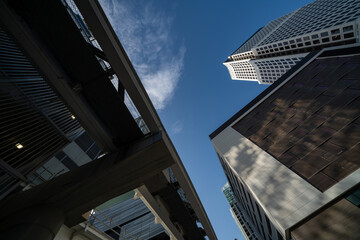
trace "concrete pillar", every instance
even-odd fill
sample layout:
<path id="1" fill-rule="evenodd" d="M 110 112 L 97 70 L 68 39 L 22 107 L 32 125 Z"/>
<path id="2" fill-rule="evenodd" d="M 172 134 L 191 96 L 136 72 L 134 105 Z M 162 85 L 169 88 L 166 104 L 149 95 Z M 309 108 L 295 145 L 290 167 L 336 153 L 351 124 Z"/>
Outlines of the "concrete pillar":
<path id="1" fill-rule="evenodd" d="M 52 240 L 55 236 L 59 230 L 65 219 L 63 212 L 55 208 L 47 206 L 35 206 L 28 208 L 9 216 L 3 221 L 0 224 L 0 239 L 15 240 Z"/>

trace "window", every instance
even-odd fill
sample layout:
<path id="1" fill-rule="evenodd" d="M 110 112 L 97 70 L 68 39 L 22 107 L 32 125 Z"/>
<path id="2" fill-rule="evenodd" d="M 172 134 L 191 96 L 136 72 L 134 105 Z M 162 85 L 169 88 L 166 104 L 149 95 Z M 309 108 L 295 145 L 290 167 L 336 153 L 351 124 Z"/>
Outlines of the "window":
<path id="1" fill-rule="evenodd" d="M 72 170 L 78 167 L 78 166 L 72 159 L 67 156 L 61 161 L 69 170 Z"/>
<path id="2" fill-rule="evenodd" d="M 54 156 L 60 161 L 67 156 L 63 151 L 60 151 L 59 153 Z"/>
<path id="3" fill-rule="evenodd" d="M 87 154 L 91 159 L 95 159 L 97 157 L 101 150 L 96 144 L 88 135 L 86 132 L 83 134 L 75 140 L 75 142 L 83 151 L 87 153 Z"/>
<path id="4" fill-rule="evenodd" d="M 335 30 L 331 30 L 331 34 L 334 35 L 335 34 L 339 34 L 340 32 L 340 30 L 338 29 L 333 29 Z"/>
<path id="5" fill-rule="evenodd" d="M 78 165 L 62 151 L 59 152 L 59 153 L 54 156 L 61 162 L 70 170 L 72 170 L 78 167 Z"/>
<path id="6" fill-rule="evenodd" d="M 353 26 L 347 26 L 343 28 L 343 32 L 353 31 L 351 30 L 353 30 Z"/>
<path id="7" fill-rule="evenodd" d="M 332 40 L 336 41 L 341 39 L 340 35 L 334 35 L 336 36 L 332 36 Z"/>
<path id="8" fill-rule="evenodd" d="M 350 38 L 354 37 L 354 33 L 345 33 L 344 36 L 344 38 Z"/>
<path id="9" fill-rule="evenodd" d="M 318 39 L 320 37 L 316 34 L 315 34 L 310 37 L 313 39 Z"/>
<path id="10" fill-rule="evenodd" d="M 353 190 L 348 194 L 347 195 L 346 199 L 356 206 L 359 207 L 360 207 L 360 187 L 357 187 L 357 188 Z"/>
<path id="11" fill-rule="evenodd" d="M 323 32 L 322 34 L 321 32 L 321 37 L 323 37 L 328 36 L 328 32 Z"/>

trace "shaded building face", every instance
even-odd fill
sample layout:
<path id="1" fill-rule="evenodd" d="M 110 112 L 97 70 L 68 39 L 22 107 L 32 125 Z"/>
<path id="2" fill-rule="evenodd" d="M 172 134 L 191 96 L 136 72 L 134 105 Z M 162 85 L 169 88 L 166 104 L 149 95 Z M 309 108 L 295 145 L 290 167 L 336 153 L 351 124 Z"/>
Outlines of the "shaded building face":
<path id="1" fill-rule="evenodd" d="M 234 193 L 249 214 L 248 215 L 260 232 L 267 222 L 258 217 L 258 212 L 262 213 L 272 226 L 286 239 L 359 239 L 357 224 L 360 220 L 359 200 L 360 156 L 360 84 L 359 80 L 360 72 L 360 49 L 357 44 L 346 47 L 335 47 L 311 53 L 302 60 L 262 93 L 210 135 L 215 149 Z M 271 232 L 264 229 L 266 233 Z"/>
<path id="2" fill-rule="evenodd" d="M 250 113 L 233 125 L 234 129 L 266 151 L 279 161 L 320 190 L 324 191 L 332 186 L 359 168 L 360 162 L 356 159 L 360 154 L 360 98 L 360 83 L 358 79 L 360 75 L 360 56 L 338 58 L 318 58 L 311 63 L 299 74 L 264 101 Z"/>

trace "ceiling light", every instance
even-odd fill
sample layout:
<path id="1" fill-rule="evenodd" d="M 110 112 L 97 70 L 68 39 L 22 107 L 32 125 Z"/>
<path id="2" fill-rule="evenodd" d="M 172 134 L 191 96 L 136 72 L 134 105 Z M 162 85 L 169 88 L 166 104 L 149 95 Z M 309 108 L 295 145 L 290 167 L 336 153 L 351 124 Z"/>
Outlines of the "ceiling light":
<path id="1" fill-rule="evenodd" d="M 71 118 L 73 119 L 77 118 L 73 115 L 71 115 Z"/>
<path id="2" fill-rule="evenodd" d="M 19 143 L 18 144 L 17 142 L 16 147 L 19 149 L 23 148 L 23 145 Z"/>

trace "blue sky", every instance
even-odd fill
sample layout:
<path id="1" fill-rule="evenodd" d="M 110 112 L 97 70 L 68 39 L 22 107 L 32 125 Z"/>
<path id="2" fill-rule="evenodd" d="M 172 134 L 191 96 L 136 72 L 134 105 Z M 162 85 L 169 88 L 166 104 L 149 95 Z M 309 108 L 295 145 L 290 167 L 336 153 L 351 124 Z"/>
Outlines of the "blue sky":
<path id="1" fill-rule="evenodd" d="M 226 68 L 222 62 L 258 29 L 274 19 L 282 16 L 313 1 L 307 0 L 278 0 L 232 1 L 228 0 L 218 1 L 195 1 L 185 0 L 181 1 L 159 0 L 155 1 L 137 0 L 130 1 L 120 0 L 100 0 L 100 1 L 156 108 L 164 125 L 168 132 L 188 172 L 206 210 L 219 240 L 243 239 L 240 232 L 230 214 L 228 204 L 220 189 L 227 181 L 208 136 L 212 132 L 265 89 L 267 85 L 260 85 L 254 82 L 238 81 L 231 80 Z"/>

